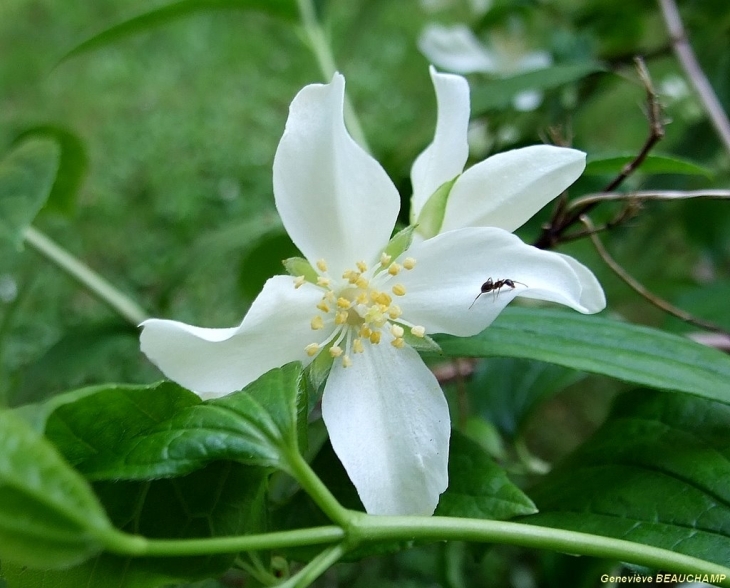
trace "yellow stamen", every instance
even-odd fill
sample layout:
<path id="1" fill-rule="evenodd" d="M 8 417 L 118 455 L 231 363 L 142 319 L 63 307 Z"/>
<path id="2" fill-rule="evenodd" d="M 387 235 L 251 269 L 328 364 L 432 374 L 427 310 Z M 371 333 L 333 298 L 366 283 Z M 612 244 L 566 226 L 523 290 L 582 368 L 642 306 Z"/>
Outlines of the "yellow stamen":
<path id="1" fill-rule="evenodd" d="M 331 283 L 331 279 L 321 276 L 320 275 L 317 279 L 317 284 L 322 287 L 329 287 Z"/>
<path id="2" fill-rule="evenodd" d="M 368 268 L 367 267 L 366 263 L 363 261 L 359 261 L 355 263 L 360 272 L 366 272 Z"/>
<path id="3" fill-rule="evenodd" d="M 369 285 L 369 281 L 365 278 L 361 276 L 355 281 L 355 285 L 359 288 L 366 289 Z"/>
<path id="4" fill-rule="evenodd" d="M 385 267 L 389 265 L 391 261 L 392 257 L 384 252 L 381 255 L 380 259 L 380 263 L 382 267 Z"/>
<path id="5" fill-rule="evenodd" d="M 402 315 L 402 311 L 399 306 L 395 305 L 391 305 L 389 308 L 388 313 L 389 319 L 390 317 L 393 321 L 394 320 L 398 318 Z"/>
<path id="6" fill-rule="evenodd" d="M 347 279 L 349 280 L 353 274 L 355 274 L 354 270 L 350 269 L 348 269 L 343 272 L 342 277 L 343 279 Z"/>
<path id="7" fill-rule="evenodd" d="M 340 357 L 343 353 L 343 352 L 342 348 L 336 345 L 334 345 L 329 349 L 329 353 L 333 358 Z"/>
<path id="8" fill-rule="evenodd" d="M 404 347 L 405 343 L 404 339 L 402 338 L 396 338 L 391 341 L 391 345 L 399 349 Z"/>
<path id="9" fill-rule="evenodd" d="M 294 278 L 294 285 L 296 289 L 300 288 L 305 282 L 305 276 L 301 275 Z"/>
<path id="10" fill-rule="evenodd" d="M 376 344 L 380 343 L 381 339 L 381 332 L 379 331 L 374 331 L 369 335 L 369 339 L 372 344 Z"/>
<path id="11" fill-rule="evenodd" d="M 318 353 L 320 349 L 320 348 L 319 344 L 315 343 L 311 343 L 305 347 L 305 350 L 308 356 L 312 357 Z"/>
<path id="12" fill-rule="evenodd" d="M 337 299 L 337 306 L 340 308 L 345 309 L 349 309 L 351 306 L 351 301 L 343 297 L 341 297 Z"/>
<path id="13" fill-rule="evenodd" d="M 411 270 L 415 267 L 416 263 L 415 259 L 411 257 L 407 257 L 403 262 L 403 267 L 407 270 Z"/>
<path id="14" fill-rule="evenodd" d="M 391 303 L 392 299 L 387 293 L 383 292 L 378 292 L 371 296 L 373 301 L 387 308 Z"/>
<path id="15" fill-rule="evenodd" d="M 323 328 L 324 326 L 323 320 L 321 316 L 319 315 L 318 315 L 311 319 L 310 325 L 312 330 L 318 330 Z"/>
<path id="16" fill-rule="evenodd" d="M 316 307 L 320 310 L 325 313 L 329 313 L 330 309 L 326 302 L 323 299 Z"/>
<path id="17" fill-rule="evenodd" d="M 352 362 L 349 356 L 348 355 L 344 355 L 342 359 L 342 366 L 345 368 L 350 367 L 352 364 Z"/>
<path id="18" fill-rule="evenodd" d="M 372 332 L 372 331 L 367 325 L 363 325 L 360 330 L 359 334 L 361 337 L 368 338 Z"/>
<path id="19" fill-rule="evenodd" d="M 328 301 L 329 302 L 334 304 L 336 301 L 334 293 L 330 290 L 328 290 L 324 295 L 324 299 Z"/>
<path id="20" fill-rule="evenodd" d="M 410 331 L 413 335 L 417 337 L 422 338 L 425 336 L 425 327 L 421 326 L 413 326 Z"/>
<path id="21" fill-rule="evenodd" d="M 353 340 L 353 352 L 356 353 L 364 353 L 364 349 L 361 338 L 357 338 Z"/>
<path id="22" fill-rule="evenodd" d="M 328 268 L 327 265 L 326 261 L 323 259 L 319 259 L 316 263 L 317 268 L 322 272 L 326 272 Z"/>
<path id="23" fill-rule="evenodd" d="M 402 338 L 404 334 L 404 329 L 400 325 L 394 324 L 393 326 L 392 324 L 390 331 L 393 336 L 397 338 Z"/>
<path id="24" fill-rule="evenodd" d="M 400 271 L 401 271 L 402 267 L 401 265 L 394 262 L 393 261 L 388 268 L 388 273 L 393 276 L 397 275 Z"/>
<path id="25" fill-rule="evenodd" d="M 363 305 L 367 304 L 368 300 L 368 297 L 366 292 L 362 292 L 356 297 L 355 301 L 359 304 L 363 304 Z"/>
<path id="26" fill-rule="evenodd" d="M 337 325 L 341 325 L 346 323 L 348 318 L 348 312 L 346 311 L 340 311 L 336 313 L 335 318 L 335 322 Z"/>
<path id="27" fill-rule="evenodd" d="M 397 296 L 403 296 L 406 294 L 406 290 L 405 286 L 399 283 L 400 284 L 395 284 L 392 288 L 392 292 Z"/>

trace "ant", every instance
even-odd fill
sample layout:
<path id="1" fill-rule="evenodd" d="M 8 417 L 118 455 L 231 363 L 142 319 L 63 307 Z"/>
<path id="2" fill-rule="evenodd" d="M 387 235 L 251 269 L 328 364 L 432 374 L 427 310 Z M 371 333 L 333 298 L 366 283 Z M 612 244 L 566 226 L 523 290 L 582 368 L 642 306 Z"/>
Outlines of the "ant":
<path id="1" fill-rule="evenodd" d="M 479 293 L 470 306 L 469 309 L 471 309 L 479 297 L 483 294 L 490 292 L 494 292 L 494 298 L 495 300 L 502 288 L 505 286 L 515 290 L 515 284 L 519 284 L 527 287 L 526 284 L 508 278 L 495 280 L 494 282 L 490 276 L 482 285 Z"/>

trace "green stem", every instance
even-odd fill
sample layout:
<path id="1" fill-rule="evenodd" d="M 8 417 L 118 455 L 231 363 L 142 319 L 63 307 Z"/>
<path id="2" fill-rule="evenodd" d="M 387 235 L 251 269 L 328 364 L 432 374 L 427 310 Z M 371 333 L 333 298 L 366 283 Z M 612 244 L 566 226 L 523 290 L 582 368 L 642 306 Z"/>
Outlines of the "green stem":
<path id="1" fill-rule="evenodd" d="M 31 226 L 26 229 L 24 237 L 26 243 L 73 278 L 94 295 L 126 320 L 136 326 L 146 319 L 147 315 L 141 307 L 90 268 L 35 228 Z"/>
<path id="2" fill-rule="evenodd" d="M 150 539 L 129 535 L 113 529 L 100 533 L 100 539 L 108 550 L 118 554 L 140 556 L 188 556 L 270 549 L 338 542 L 338 548 L 325 551 L 311 570 L 323 569 L 325 562 L 335 562 L 347 548 L 360 544 L 387 541 L 435 541 L 454 540 L 505 544 L 622 561 L 675 573 L 719 575 L 725 576 L 720 585 L 730 587 L 730 569 L 713 563 L 665 549 L 618 539 L 572 531 L 511 522 L 445 517 L 404 517 L 374 516 L 347 510 L 348 530 L 332 526 L 236 537 L 171 540 Z"/>
<path id="3" fill-rule="evenodd" d="M 347 527 L 355 513 L 344 508 L 340 504 L 311 468 L 301 455 L 297 452 L 292 454 L 289 458 L 289 464 L 293 476 L 303 488 L 328 517 L 333 522 L 343 527 Z"/>
<path id="4" fill-rule="evenodd" d="M 704 560 L 656 547 L 613 538 L 566 530 L 543 527 L 521 523 L 445 517 L 394 517 L 361 515 L 353 520 L 350 528 L 352 534 L 358 534 L 357 540 L 367 542 L 390 540 L 456 540 L 505 544 L 622 561 L 651 568 L 665 570 L 677 573 L 725 575 L 721 585 L 730 587 L 730 569 Z"/>
<path id="5" fill-rule="evenodd" d="M 264 534 L 213 538 L 173 539 L 150 539 L 137 535 L 132 535 L 113 529 L 99 532 L 99 539 L 108 551 L 122 555 L 139 556 L 166 557 L 208 555 L 275 549 L 288 547 L 307 546 L 342 541 L 346 536 L 344 530 L 335 526 L 320 527 L 268 533 Z"/>
<path id="6" fill-rule="evenodd" d="M 310 47 L 314 54 L 321 72 L 326 82 L 331 80 L 337 68 L 331 48 L 322 28 L 317 19 L 316 12 L 312 0 L 297 0 L 303 29 Z M 352 136 L 366 151 L 370 152 L 368 141 L 353 107 L 347 95 L 345 95 L 344 114 L 347 126 Z"/>
<path id="7" fill-rule="evenodd" d="M 346 548 L 342 543 L 328 547 L 316 556 L 303 568 L 296 574 L 288 580 L 279 585 L 278 588 L 306 588 L 340 559 L 346 552 Z"/>

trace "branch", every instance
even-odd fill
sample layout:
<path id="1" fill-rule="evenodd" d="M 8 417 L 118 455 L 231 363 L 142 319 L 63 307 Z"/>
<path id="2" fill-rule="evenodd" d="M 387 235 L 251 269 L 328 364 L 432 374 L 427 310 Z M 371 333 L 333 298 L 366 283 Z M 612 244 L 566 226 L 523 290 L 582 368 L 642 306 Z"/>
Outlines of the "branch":
<path id="1" fill-rule="evenodd" d="M 694 88 L 709 118 L 726 150 L 730 153 L 730 122 L 712 87 L 700 66 L 688 41 L 682 20 L 674 0 L 658 0 L 676 55 L 684 71 Z"/>
<path id="2" fill-rule="evenodd" d="M 589 235 L 596 250 L 605 263 L 630 287 L 653 305 L 670 314 L 690 324 L 730 337 L 729 333 L 722 327 L 714 323 L 697 318 L 652 293 L 634 278 L 615 261 L 605 248 L 596 233 L 593 223 L 587 216 L 583 216 L 581 220 L 588 230 Z"/>
<path id="3" fill-rule="evenodd" d="M 583 197 L 571 201 L 568 206 L 568 210 L 583 209 L 586 205 L 608 201 L 633 201 L 656 200 L 669 200 L 699 198 L 718 199 L 730 199 L 730 190 L 715 189 L 705 190 L 686 191 L 666 190 L 637 191 L 625 193 L 621 192 L 601 192 L 589 194 Z"/>

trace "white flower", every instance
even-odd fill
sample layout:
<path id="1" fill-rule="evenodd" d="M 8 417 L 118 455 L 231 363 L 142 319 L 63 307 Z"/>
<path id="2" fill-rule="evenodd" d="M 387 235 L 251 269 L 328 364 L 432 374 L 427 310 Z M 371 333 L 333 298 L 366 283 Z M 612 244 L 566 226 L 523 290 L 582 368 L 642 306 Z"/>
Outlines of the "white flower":
<path id="1" fill-rule="evenodd" d="M 344 78 L 337 73 L 329 85 L 307 85 L 295 98 L 273 163 L 275 202 L 288 233 L 311 265 L 310 277 L 275 276 L 268 281 L 239 326 L 228 329 L 198 328 L 174 321 L 153 319 L 143 322 L 142 349 L 168 377 L 208 399 L 237 391 L 270 369 L 297 360 L 307 366 L 319 352 L 328 354 L 334 362 L 322 396 L 322 413 L 333 445 L 369 514 L 432 514 L 448 482 L 447 469 L 450 423 L 448 407 L 438 382 L 406 340 L 437 332 L 466 336 L 477 334 L 489 324 L 516 294 L 562 303 L 587 314 L 603 308 L 603 292 L 589 271 L 572 260 L 530 247 L 503 229 L 479 227 L 447 232 L 417 244 L 391 260 L 385 252 L 399 209 L 399 194 L 381 166 L 350 138 L 343 121 Z M 484 280 L 488 277 L 509 278 L 526 284 L 483 297 L 469 309 Z"/>
<path id="2" fill-rule="evenodd" d="M 497 36 L 492 37 L 493 47 L 489 48 L 482 44 L 469 27 L 463 24 L 447 26 L 436 23 L 430 23 L 424 27 L 418 40 L 418 48 L 430 62 L 448 71 L 460 74 L 481 73 L 496 75 L 513 75 L 546 68 L 552 65 L 552 57 L 547 51 L 523 52 L 514 48 L 512 43 L 499 40 Z M 516 94 L 511 102 L 517 111 L 532 111 L 542 103 L 543 93 L 538 90 L 526 90 Z"/>
<path id="3" fill-rule="evenodd" d="M 411 170 L 413 193 L 411 204 L 411 221 L 418 224 L 418 230 L 425 239 L 443 231 L 470 226 L 489 226 L 514 231 L 574 182 L 585 168 L 585 153 L 573 149 L 544 145 L 531 146 L 496 154 L 462 172 L 468 157 L 467 131 L 470 112 L 468 82 L 459 75 L 437 73 L 432 66 L 429 71 L 437 94 L 438 114 L 434 140 L 417 158 Z"/>

